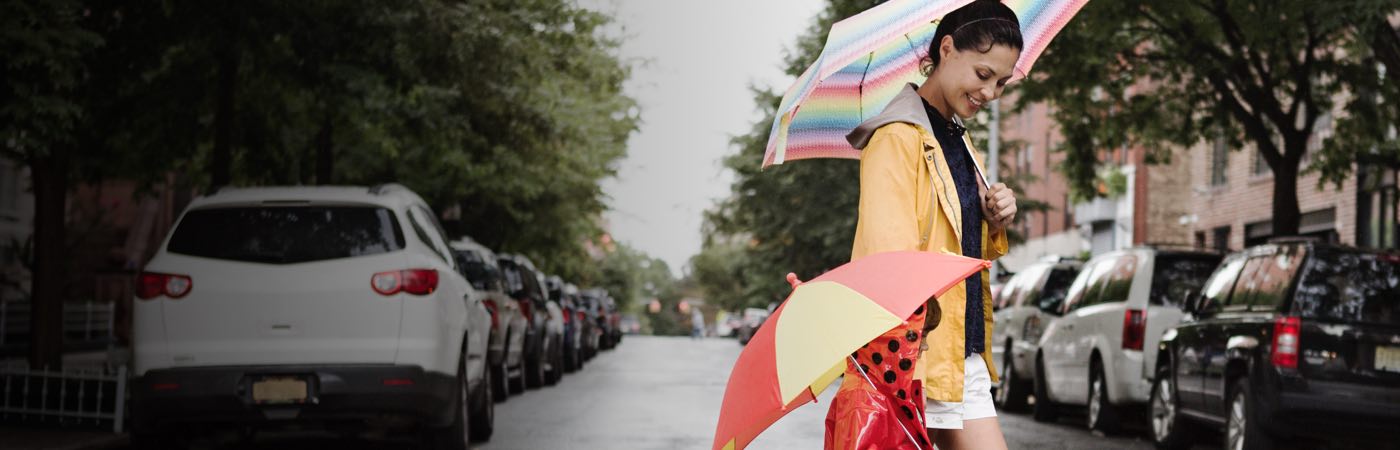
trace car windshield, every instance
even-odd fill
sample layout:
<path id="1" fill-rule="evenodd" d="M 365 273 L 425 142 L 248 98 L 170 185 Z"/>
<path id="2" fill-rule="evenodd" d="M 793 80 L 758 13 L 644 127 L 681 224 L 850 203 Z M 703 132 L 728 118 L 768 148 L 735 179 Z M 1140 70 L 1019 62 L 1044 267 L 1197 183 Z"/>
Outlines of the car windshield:
<path id="1" fill-rule="evenodd" d="M 1149 300 L 1151 305 L 1162 305 L 1181 307 L 1190 292 L 1199 292 L 1207 278 L 1211 275 L 1222 260 L 1221 256 L 1203 255 L 1161 255 L 1156 258 Z"/>
<path id="2" fill-rule="evenodd" d="M 1400 257 L 1338 249 L 1318 248 L 1308 263 L 1295 294 L 1295 310 L 1304 317 L 1356 323 L 1360 322 L 1393 325 L 1400 325 Z"/>
<path id="3" fill-rule="evenodd" d="M 327 260 L 385 253 L 404 248 L 403 233 L 390 210 L 378 207 L 358 206 L 297 206 L 279 207 L 254 206 L 210 208 L 188 211 L 180 221 L 166 249 L 172 253 L 202 257 L 238 261 L 283 264 Z"/>

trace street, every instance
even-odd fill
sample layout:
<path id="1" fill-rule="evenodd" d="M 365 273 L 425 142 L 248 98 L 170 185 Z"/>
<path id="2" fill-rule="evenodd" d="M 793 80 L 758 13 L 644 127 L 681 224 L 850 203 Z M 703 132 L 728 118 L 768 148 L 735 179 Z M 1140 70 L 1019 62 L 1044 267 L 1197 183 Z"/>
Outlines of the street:
<path id="1" fill-rule="evenodd" d="M 731 339 L 694 340 L 682 337 L 628 336 L 618 349 L 601 354 L 582 371 L 566 377 L 555 387 L 529 391 L 497 406 L 496 430 L 491 442 L 473 447 L 480 450 L 537 449 L 709 449 L 729 369 L 743 348 Z M 1095 437 L 1082 424 L 1083 416 L 1070 416 L 1055 424 L 1035 423 L 1029 415 L 1002 414 L 1001 421 L 1010 449 L 1152 449 L 1144 428 L 1138 427 L 1118 437 Z M 821 449 L 827 402 L 835 392 L 834 384 L 815 404 L 808 405 L 783 418 L 751 444 L 749 449 Z M 231 438 L 196 443 L 195 448 L 251 448 L 258 449 L 345 448 L 383 450 L 411 448 L 407 442 L 378 439 L 345 439 L 306 433 L 261 434 L 249 446 L 233 445 Z"/>

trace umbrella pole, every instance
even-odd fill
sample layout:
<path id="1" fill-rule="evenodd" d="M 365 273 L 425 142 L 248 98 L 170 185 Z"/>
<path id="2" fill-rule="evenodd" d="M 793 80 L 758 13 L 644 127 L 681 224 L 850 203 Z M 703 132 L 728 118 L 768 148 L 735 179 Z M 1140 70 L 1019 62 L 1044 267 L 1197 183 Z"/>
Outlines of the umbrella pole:
<path id="1" fill-rule="evenodd" d="M 862 376 L 866 380 L 869 385 L 878 390 L 878 388 L 873 381 L 868 375 L 865 370 L 861 368 L 854 356 L 848 356 L 854 365 L 856 369 Z M 909 440 L 914 444 L 916 448 L 922 450 L 923 448 L 908 429 L 904 425 L 902 421 L 896 420 L 896 421 L 900 426 L 901 430 L 905 433 Z"/>

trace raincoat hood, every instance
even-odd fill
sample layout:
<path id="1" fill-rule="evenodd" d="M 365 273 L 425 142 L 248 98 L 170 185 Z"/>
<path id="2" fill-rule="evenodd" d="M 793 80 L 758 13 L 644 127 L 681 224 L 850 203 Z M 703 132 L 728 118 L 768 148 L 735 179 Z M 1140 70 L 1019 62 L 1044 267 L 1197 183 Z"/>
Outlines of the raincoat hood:
<path id="1" fill-rule="evenodd" d="M 876 130 L 885 125 L 892 123 L 907 123 L 918 127 L 927 132 L 931 132 L 932 128 L 927 112 L 923 105 L 923 101 L 917 92 L 915 84 L 909 83 L 892 99 L 881 113 L 863 122 L 846 136 L 847 140 L 854 148 L 863 150 L 868 145 Z"/>

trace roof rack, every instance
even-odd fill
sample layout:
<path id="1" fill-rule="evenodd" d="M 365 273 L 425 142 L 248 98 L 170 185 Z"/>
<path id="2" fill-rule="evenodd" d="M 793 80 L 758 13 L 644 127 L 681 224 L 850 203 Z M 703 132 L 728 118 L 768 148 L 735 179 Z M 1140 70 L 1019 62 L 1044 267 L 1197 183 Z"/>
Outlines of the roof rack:
<path id="1" fill-rule="evenodd" d="M 1270 238 L 1265 242 L 1272 244 L 1287 243 L 1330 243 L 1322 237 L 1316 236 L 1307 236 L 1293 235 L 1291 236 L 1282 236 Z"/>
<path id="2" fill-rule="evenodd" d="M 1204 253 L 1219 253 L 1217 249 L 1200 247 L 1191 244 L 1173 243 L 1166 243 L 1144 242 L 1136 247 L 1142 247 L 1160 250 L 1188 251 Z"/>
<path id="3" fill-rule="evenodd" d="M 368 190 L 369 193 L 375 195 L 381 195 L 390 191 L 391 190 L 408 190 L 406 187 L 398 183 L 383 183 L 372 186 Z"/>

